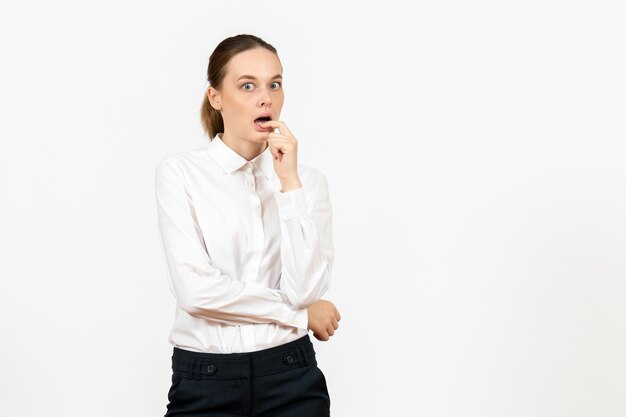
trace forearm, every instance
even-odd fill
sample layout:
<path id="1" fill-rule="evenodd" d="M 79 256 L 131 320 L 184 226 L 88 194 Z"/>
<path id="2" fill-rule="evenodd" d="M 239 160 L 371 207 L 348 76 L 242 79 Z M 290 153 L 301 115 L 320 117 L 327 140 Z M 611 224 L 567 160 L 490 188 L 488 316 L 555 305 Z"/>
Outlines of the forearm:
<path id="1" fill-rule="evenodd" d="M 332 209 L 325 177 L 320 176 L 315 187 L 315 191 L 306 194 L 303 188 L 296 188 L 276 196 L 279 209 L 281 236 L 281 256 L 282 266 L 280 284 L 280 288 L 296 308 L 302 308 L 319 299 L 330 287 L 334 252 L 332 237 Z"/>

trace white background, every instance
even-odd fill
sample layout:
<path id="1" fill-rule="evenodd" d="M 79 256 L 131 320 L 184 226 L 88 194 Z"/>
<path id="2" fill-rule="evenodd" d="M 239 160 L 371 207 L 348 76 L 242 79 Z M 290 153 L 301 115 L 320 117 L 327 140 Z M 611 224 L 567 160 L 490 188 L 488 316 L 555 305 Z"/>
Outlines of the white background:
<path id="1" fill-rule="evenodd" d="M 256 34 L 277 48 L 284 70 L 286 99 L 281 116 L 299 141 L 299 160 L 327 174 L 333 204 L 336 257 L 332 288 L 326 295 L 342 313 L 341 327 L 329 342 L 314 341 L 320 367 L 327 376 L 333 416 L 523 417 L 626 416 L 626 81 L 626 7 L 623 1 L 480 1 L 378 2 L 199 1 L 169 2 L 15 2 L 0 6 L 1 71 L 0 226 L 0 409 L 3 416 L 163 416 L 170 382 L 171 347 L 167 341 L 175 310 L 158 241 L 153 182 L 155 164 L 166 155 L 206 144 L 198 117 L 209 55 L 222 39 L 241 33 Z"/>

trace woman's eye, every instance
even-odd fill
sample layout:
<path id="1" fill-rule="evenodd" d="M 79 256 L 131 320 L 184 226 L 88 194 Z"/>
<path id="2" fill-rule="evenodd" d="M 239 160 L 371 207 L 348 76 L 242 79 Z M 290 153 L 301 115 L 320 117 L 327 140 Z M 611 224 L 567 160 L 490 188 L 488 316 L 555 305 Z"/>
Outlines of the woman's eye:
<path id="1" fill-rule="evenodd" d="M 250 89 L 252 88 L 246 88 L 247 84 L 248 85 L 252 86 L 252 83 L 246 83 L 242 85 L 242 89 L 243 88 L 248 91 L 252 90 Z M 278 82 L 274 82 L 272 83 L 273 85 L 275 84 L 279 86 L 273 89 L 277 90 L 281 85 L 282 87 L 282 83 Z"/>

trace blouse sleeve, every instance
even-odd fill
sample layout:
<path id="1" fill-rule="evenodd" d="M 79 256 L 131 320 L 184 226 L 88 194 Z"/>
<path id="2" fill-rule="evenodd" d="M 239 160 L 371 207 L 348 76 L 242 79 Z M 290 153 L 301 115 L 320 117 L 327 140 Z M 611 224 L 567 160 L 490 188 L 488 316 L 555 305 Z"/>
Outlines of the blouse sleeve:
<path id="1" fill-rule="evenodd" d="M 191 199 L 180 176 L 170 162 L 164 160 L 156 167 L 155 178 L 155 191 L 157 210 L 159 235 L 169 274 L 169 286 L 177 301 L 179 307 L 191 315 L 230 325 L 273 322 L 287 326 L 308 329 L 308 317 L 306 308 L 296 308 L 289 303 L 289 299 L 284 292 L 256 283 L 243 283 L 224 274 L 211 264 L 204 242 Z"/>
<path id="2" fill-rule="evenodd" d="M 329 289 L 331 282 L 331 274 L 334 257 L 334 249 L 332 235 L 332 207 L 326 177 L 320 173 L 316 184 L 310 194 L 305 194 L 304 187 L 284 192 L 274 193 L 278 205 L 281 229 L 281 254 L 282 268 L 279 288 L 284 292 L 291 304 L 297 308 L 303 308 L 316 301 Z"/>

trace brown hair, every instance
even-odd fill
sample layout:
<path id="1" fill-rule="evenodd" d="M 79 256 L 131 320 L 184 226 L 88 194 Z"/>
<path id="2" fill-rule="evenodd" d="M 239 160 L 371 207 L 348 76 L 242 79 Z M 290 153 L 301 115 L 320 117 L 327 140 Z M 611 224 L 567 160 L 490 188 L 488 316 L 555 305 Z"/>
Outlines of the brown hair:
<path id="1" fill-rule="evenodd" d="M 209 58 L 209 62 L 207 70 L 207 80 L 212 87 L 219 90 L 226 74 L 226 66 L 232 57 L 241 52 L 259 47 L 265 48 L 278 55 L 276 49 L 271 45 L 260 38 L 249 34 L 240 34 L 225 39 L 219 43 Z M 205 89 L 203 101 L 201 107 L 200 116 L 203 127 L 210 140 L 214 138 L 216 134 L 224 132 L 224 125 L 222 117 L 219 111 L 213 108 L 210 103 Z"/>

